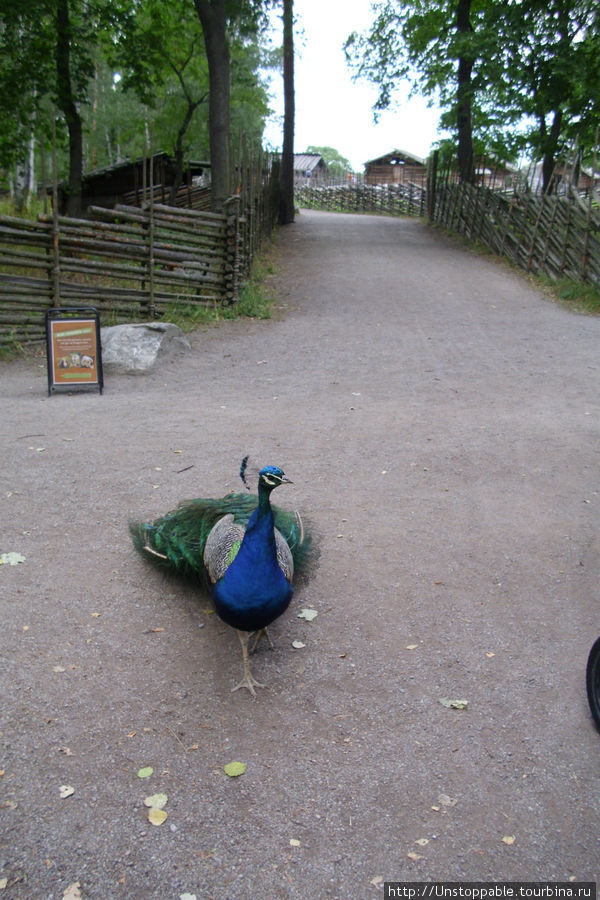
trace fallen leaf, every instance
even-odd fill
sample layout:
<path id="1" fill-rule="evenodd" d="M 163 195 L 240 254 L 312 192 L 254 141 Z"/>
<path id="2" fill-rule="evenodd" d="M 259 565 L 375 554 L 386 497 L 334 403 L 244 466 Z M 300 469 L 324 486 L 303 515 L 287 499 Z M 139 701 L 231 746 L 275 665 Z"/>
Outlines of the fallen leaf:
<path id="1" fill-rule="evenodd" d="M 415 839 L 415 843 L 420 846 L 425 846 L 429 843 L 429 839 L 425 838 Z"/>
<path id="2" fill-rule="evenodd" d="M 409 851 L 407 854 L 407 857 L 415 861 L 419 860 L 423 858 L 423 856 L 413 851 Z"/>
<path id="3" fill-rule="evenodd" d="M 504 844 L 510 845 L 514 844 L 515 840 L 515 836 L 513 835 L 509 835 L 507 836 L 503 836 L 501 840 Z"/>
<path id="4" fill-rule="evenodd" d="M 60 747 L 59 750 L 62 753 L 66 756 L 72 756 L 73 754 L 70 748 L 68 747 Z"/>
<path id="5" fill-rule="evenodd" d="M 302 618 L 308 621 L 313 621 L 317 617 L 318 613 L 316 609 L 303 608 L 298 615 L 298 618 Z"/>
<path id="6" fill-rule="evenodd" d="M 81 883 L 78 881 L 69 886 L 64 892 L 63 895 L 62 900 L 81 900 L 82 896 L 80 888 L 81 888 Z"/>
<path id="7" fill-rule="evenodd" d="M 300 649 L 305 648 L 306 644 L 301 641 L 297 640 L 293 640 L 295 641 L 292 641 L 292 647 L 295 649 Z"/>
<path id="8" fill-rule="evenodd" d="M 438 801 L 442 806 L 451 807 L 455 806 L 457 802 L 458 802 L 456 798 L 453 798 L 446 794 L 442 794 L 438 795 Z"/>
<path id="9" fill-rule="evenodd" d="M 65 668 L 59 665 L 57 665 L 53 667 L 53 672 L 56 673 L 61 673 L 65 672 Z"/>
<path id="10" fill-rule="evenodd" d="M 246 769 L 246 765 L 241 762 L 232 761 L 234 762 L 229 763 L 224 766 L 224 770 L 226 774 L 230 777 L 237 777 L 245 773 Z"/>
<path id="11" fill-rule="evenodd" d="M 91 612 L 91 617 L 98 618 L 101 616 L 101 613 L 97 612 L 93 612 L 92 614 Z"/>
<path id="12" fill-rule="evenodd" d="M 447 708 L 463 710 L 468 707 L 468 701 L 464 699 L 456 699 L 440 698 L 439 703 Z"/>
<path id="13" fill-rule="evenodd" d="M 20 553 L 11 551 L 0 555 L 0 564 L 3 564 L 13 566 L 23 563 L 27 558 Z"/>
<path id="14" fill-rule="evenodd" d="M 162 793 L 158 793 L 147 797 L 143 800 L 145 806 L 158 809 L 163 809 L 166 804 L 168 800 L 168 796 Z"/>
<path id="15" fill-rule="evenodd" d="M 197 900 L 196 894 L 193 894 L 186 892 L 182 894 L 180 894 L 179 900 Z"/>
<path id="16" fill-rule="evenodd" d="M 7 886 L 8 882 L 8 878 L 6 877 L 2 877 L 4 878 L 0 878 L 0 890 L 4 890 Z"/>
<path id="17" fill-rule="evenodd" d="M 158 826 L 164 823 L 168 816 L 167 812 L 163 809 L 152 807 L 148 813 L 148 819 L 153 825 Z"/>
<path id="18" fill-rule="evenodd" d="M 74 788 L 69 785 L 62 785 L 59 789 L 60 798 L 65 799 L 74 794 Z"/>
<path id="19" fill-rule="evenodd" d="M 491 659 L 492 658 L 495 656 L 495 653 L 491 652 L 486 652 L 486 657 Z"/>
<path id="20" fill-rule="evenodd" d="M 370 882 L 370 884 L 374 886 L 378 886 L 382 884 L 383 882 L 383 877 L 381 876 L 375 876 Z"/>
<path id="21" fill-rule="evenodd" d="M 198 743 L 195 743 L 186 749 L 189 751 L 194 751 L 199 749 L 199 747 Z"/>
<path id="22" fill-rule="evenodd" d="M 405 649 L 410 650 L 414 650 L 418 648 L 418 644 L 410 644 L 412 645 L 407 645 Z"/>
<path id="23" fill-rule="evenodd" d="M 137 773 L 137 777 L 144 779 L 150 777 L 154 771 L 152 767 L 147 766 L 139 769 Z"/>
<path id="24" fill-rule="evenodd" d="M 301 846 L 301 842 L 299 840 L 295 839 L 290 839 L 289 844 L 290 842 L 290 846 L 295 847 L 299 847 Z"/>

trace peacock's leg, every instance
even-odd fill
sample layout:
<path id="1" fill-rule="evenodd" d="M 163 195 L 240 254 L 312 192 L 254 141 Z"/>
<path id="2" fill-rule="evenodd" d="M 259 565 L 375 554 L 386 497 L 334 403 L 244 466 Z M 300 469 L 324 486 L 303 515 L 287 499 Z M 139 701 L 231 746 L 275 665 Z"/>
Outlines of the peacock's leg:
<path id="1" fill-rule="evenodd" d="M 255 693 L 254 687 L 264 687 L 263 684 L 254 679 L 250 670 L 248 648 L 248 644 L 249 636 L 248 632 L 237 630 L 237 632 L 242 648 L 244 668 L 244 679 L 237 685 L 231 689 L 232 693 L 243 687 L 247 688 L 254 697 Z"/>
<path id="2" fill-rule="evenodd" d="M 258 645 L 263 637 L 266 637 L 268 641 L 270 650 L 274 650 L 275 648 L 273 642 L 267 628 L 266 627 L 254 633 L 254 642 L 252 646 L 249 651 L 252 655 L 256 650 Z"/>

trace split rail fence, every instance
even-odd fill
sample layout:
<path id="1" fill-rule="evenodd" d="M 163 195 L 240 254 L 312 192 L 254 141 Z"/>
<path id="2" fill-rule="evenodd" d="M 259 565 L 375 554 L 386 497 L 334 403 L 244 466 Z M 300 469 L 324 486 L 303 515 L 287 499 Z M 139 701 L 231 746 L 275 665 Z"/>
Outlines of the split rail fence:
<path id="1" fill-rule="evenodd" d="M 0 215 L 0 346 L 45 338 L 45 312 L 52 307 L 96 306 L 103 320 L 113 323 L 166 316 L 174 308 L 235 303 L 263 238 L 273 230 L 278 212 L 278 172 L 272 164 L 250 167 L 238 193 L 227 202 L 224 214 L 151 203 L 144 208 L 122 204 L 112 209 L 91 207 L 85 220 L 44 214 L 33 221 Z"/>
<path id="2" fill-rule="evenodd" d="M 488 188 L 449 182 L 441 186 L 436 193 L 431 214 L 432 220 L 474 241 L 480 242 L 493 252 L 508 259 L 516 265 L 535 274 L 544 275 L 554 280 L 563 278 L 581 283 L 588 283 L 600 289 L 600 213 L 597 194 L 584 198 L 574 191 L 564 194 L 534 194 L 528 191 L 502 192 Z"/>
<path id="3" fill-rule="evenodd" d="M 600 194 L 592 189 L 585 198 L 567 185 L 560 193 L 535 193 L 521 184 L 509 189 L 480 185 L 459 184 L 453 173 L 448 172 L 436 178 L 431 173 L 426 187 L 410 183 L 398 185 L 343 185 L 328 187 L 300 187 L 295 192 L 296 204 L 301 207 L 328 211 L 426 216 L 430 220 L 483 245 L 528 271 L 555 279 L 563 278 L 593 285 L 600 290 Z"/>

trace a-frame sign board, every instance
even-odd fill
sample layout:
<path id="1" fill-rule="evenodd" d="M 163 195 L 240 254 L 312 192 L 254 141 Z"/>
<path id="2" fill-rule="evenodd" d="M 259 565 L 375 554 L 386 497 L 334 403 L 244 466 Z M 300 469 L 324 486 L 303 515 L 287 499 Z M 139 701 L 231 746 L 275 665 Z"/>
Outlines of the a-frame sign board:
<path id="1" fill-rule="evenodd" d="M 98 311 L 92 307 L 63 307 L 49 309 L 46 314 L 46 327 L 48 382 L 48 395 L 55 391 L 69 391 L 89 389 L 98 389 L 102 394 L 103 382 L 100 324 Z"/>

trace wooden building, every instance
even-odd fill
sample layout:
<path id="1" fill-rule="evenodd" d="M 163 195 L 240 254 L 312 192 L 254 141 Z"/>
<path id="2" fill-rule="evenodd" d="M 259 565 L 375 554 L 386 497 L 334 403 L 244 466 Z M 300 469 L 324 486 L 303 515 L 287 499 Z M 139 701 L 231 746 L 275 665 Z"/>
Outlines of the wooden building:
<path id="1" fill-rule="evenodd" d="M 382 156 L 365 163 L 365 169 L 364 180 L 366 184 L 377 185 L 384 184 L 388 185 L 412 182 L 422 185 L 426 185 L 427 173 L 426 160 L 402 150 L 396 149 Z"/>
<path id="2" fill-rule="evenodd" d="M 92 205 L 110 208 L 121 202 L 138 205 L 142 202 L 144 185 L 149 192 L 150 182 L 150 160 L 141 158 L 136 160 L 127 160 L 109 167 L 93 171 L 83 176 L 82 189 L 82 210 Z M 175 177 L 175 160 L 164 152 L 156 152 L 152 158 L 152 179 L 155 191 L 155 201 L 164 203 L 168 202 L 169 193 Z M 210 175 L 210 162 L 190 162 L 184 169 L 183 184 L 191 185 L 192 181 L 203 175 Z M 144 162 L 147 166 L 144 177 Z"/>
<path id="3" fill-rule="evenodd" d="M 306 154 L 294 154 L 294 185 L 298 187 L 303 186 L 314 186 L 326 183 L 328 175 L 328 168 L 322 156 L 318 154 L 304 153 Z"/>

